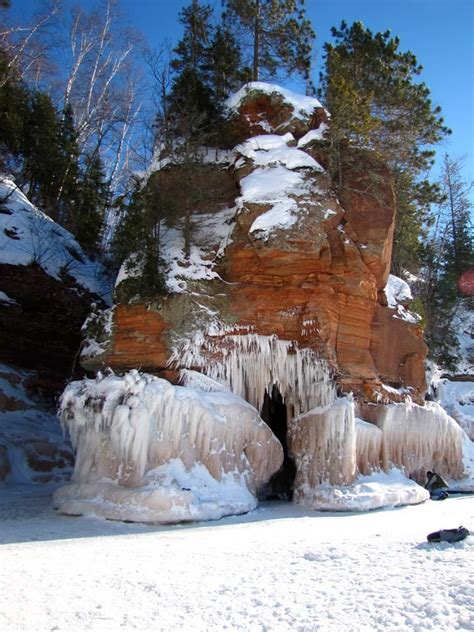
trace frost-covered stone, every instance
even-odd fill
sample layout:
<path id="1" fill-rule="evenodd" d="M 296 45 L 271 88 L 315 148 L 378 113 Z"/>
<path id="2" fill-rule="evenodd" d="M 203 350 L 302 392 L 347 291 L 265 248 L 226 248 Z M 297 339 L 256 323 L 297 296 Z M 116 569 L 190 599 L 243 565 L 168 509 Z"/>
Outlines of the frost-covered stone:
<path id="1" fill-rule="evenodd" d="M 61 419 L 70 434 L 77 453 L 73 481 L 55 494 L 55 506 L 63 513 L 91 513 L 115 519 L 162 522 L 220 518 L 224 515 L 249 511 L 256 506 L 256 492 L 281 465 L 283 454 L 280 444 L 252 406 L 234 394 L 222 391 L 200 391 L 187 387 L 174 386 L 164 380 L 132 370 L 123 377 L 111 376 L 71 383 L 64 392 L 61 401 Z"/>

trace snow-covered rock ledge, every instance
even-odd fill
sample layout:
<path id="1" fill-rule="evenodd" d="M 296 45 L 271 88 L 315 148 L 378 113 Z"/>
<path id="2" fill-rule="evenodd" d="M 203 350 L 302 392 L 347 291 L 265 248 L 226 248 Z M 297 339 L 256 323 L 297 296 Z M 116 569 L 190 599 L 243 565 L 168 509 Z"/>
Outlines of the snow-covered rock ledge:
<path id="1" fill-rule="evenodd" d="M 60 414 L 63 424 L 68 430 L 77 453 L 73 482 L 59 489 L 54 495 L 54 505 L 60 512 L 73 515 L 90 514 L 120 520 L 163 523 L 216 519 L 226 515 L 244 513 L 257 507 L 256 492 L 282 464 L 283 451 L 279 442 L 252 406 L 236 395 L 223 391 L 201 391 L 193 388 L 174 386 L 165 380 L 133 370 L 122 377 L 112 375 L 70 383 L 62 396 Z"/>

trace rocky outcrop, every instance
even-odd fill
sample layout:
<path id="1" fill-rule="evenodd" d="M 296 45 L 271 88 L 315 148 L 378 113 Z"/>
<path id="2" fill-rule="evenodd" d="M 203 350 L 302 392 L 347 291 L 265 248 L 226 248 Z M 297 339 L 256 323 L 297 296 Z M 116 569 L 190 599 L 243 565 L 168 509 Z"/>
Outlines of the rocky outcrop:
<path id="1" fill-rule="evenodd" d="M 388 306 L 383 292 L 389 275 L 395 216 L 395 204 L 391 174 L 382 161 L 370 151 L 345 148 L 342 165 L 342 187 L 337 198 L 323 166 L 329 161 L 324 137 L 328 116 L 317 100 L 300 96 L 258 82 L 243 89 L 228 101 L 236 136 L 241 140 L 226 171 L 232 172 L 239 194 L 222 223 L 226 231 L 208 230 L 199 250 L 200 274 L 191 253 L 177 274 L 186 282 L 185 298 L 182 290 L 149 301 L 134 300 L 132 304 L 120 304 L 116 309 L 107 353 L 84 359 L 85 366 L 92 369 L 107 366 L 121 370 L 139 366 L 156 373 L 172 363 L 178 369 L 187 366 L 204 370 L 206 365 L 223 359 L 218 345 L 229 346 L 230 335 L 274 336 L 325 360 L 342 392 L 352 391 L 368 401 L 397 400 L 392 388 L 412 388 L 411 397 L 421 399 L 425 388 L 423 361 L 427 351 L 418 324 L 400 316 L 395 306 Z M 223 205 L 207 200 L 206 211 L 218 221 Z M 159 174 L 160 182 L 176 178 L 176 168 L 170 166 Z M 195 358 L 184 362 L 183 349 L 196 346 Z M 203 216 L 193 215 L 193 226 L 198 228 Z M 168 258 L 168 270 L 175 270 L 172 258 Z M 162 249 L 166 250 L 166 238 L 162 236 Z M 214 165 L 214 171 L 222 171 L 222 165 Z"/>
<path id="2" fill-rule="evenodd" d="M 17 369 L 0 363 L 0 481 L 19 483 L 47 483 L 67 480 L 71 474 L 74 458 L 72 449 L 63 436 L 55 411 L 55 403 L 44 395 L 50 392 L 51 384 L 49 380 L 39 380 L 36 372 Z"/>
<path id="3" fill-rule="evenodd" d="M 380 494 L 378 486 L 358 485 L 359 477 L 396 466 L 423 483 L 427 467 L 436 467 L 455 479 L 463 476 L 463 433 L 453 421 L 423 404 L 425 388 L 424 361 L 426 350 L 418 317 L 408 311 L 411 295 L 406 282 L 389 275 L 396 212 L 392 176 L 380 157 L 369 151 L 346 146 L 341 155 L 341 179 L 337 195 L 327 170 L 331 158 L 325 136 L 329 117 L 317 100 L 262 84 L 251 84 L 228 101 L 236 144 L 227 166 L 205 164 L 209 175 L 214 170 L 213 182 L 226 182 L 226 195 L 234 188 L 227 183 L 230 174 L 237 194 L 232 203 L 207 196 L 204 205 L 160 225 L 160 253 L 167 292 L 145 299 L 137 293 L 123 294 L 123 287 L 132 288 L 137 265 L 121 271 L 116 292 L 117 304 L 108 321 L 107 335 L 89 339 L 81 362 L 90 370 L 109 366 L 119 371 L 140 367 L 180 384 L 187 384 L 190 371 L 198 371 L 254 406 L 283 444 L 284 463 L 274 480 L 264 484 L 265 494 L 294 499 L 313 508 L 332 509 L 356 508 L 358 493 L 366 497 L 365 508 L 424 501 L 428 493 L 414 483 L 395 480 L 388 495 Z M 178 181 L 183 167 L 168 164 L 154 180 L 166 187 L 167 180 Z M 352 398 L 337 397 L 351 392 L 359 407 L 356 419 Z M 86 496 L 98 490 L 82 491 Z"/>
<path id="4" fill-rule="evenodd" d="M 54 386 L 54 381 L 61 383 L 71 375 L 75 359 L 82 339 L 81 327 L 94 301 L 104 307 L 110 296 L 104 271 L 98 263 L 89 259 L 71 234 L 36 208 L 10 179 L 0 176 L 0 346 L 2 350 L 2 360 L 19 367 L 34 369 L 50 375 Z"/>
<path id="5" fill-rule="evenodd" d="M 72 235 L 36 208 L 10 179 L 0 176 L 0 358 L 2 362 L 0 366 L 0 477 L 12 482 L 33 483 L 63 480 L 70 475 L 74 458 L 72 450 L 65 440 L 55 414 L 55 398 L 77 369 L 82 370 L 77 360 L 82 341 L 81 328 L 93 302 L 105 308 L 109 294 L 104 269 L 86 256 Z"/>

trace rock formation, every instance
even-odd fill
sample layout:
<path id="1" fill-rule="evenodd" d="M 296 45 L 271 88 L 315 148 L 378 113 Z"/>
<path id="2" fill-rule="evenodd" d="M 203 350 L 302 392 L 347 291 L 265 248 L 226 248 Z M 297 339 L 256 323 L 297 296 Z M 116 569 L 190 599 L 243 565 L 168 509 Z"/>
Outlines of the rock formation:
<path id="1" fill-rule="evenodd" d="M 109 294 L 102 266 L 86 257 L 73 236 L 31 204 L 26 197 L 10 179 L 2 177 L 0 181 L 0 360 L 0 480 L 27 483 L 48 482 L 68 479 L 74 460 L 72 449 L 66 442 L 57 420 L 55 398 L 73 374 L 82 340 L 81 328 L 93 302 L 102 307 L 106 306 Z"/>
<path id="2" fill-rule="evenodd" d="M 444 476 L 463 477 L 461 432 L 453 420 L 422 406 L 425 387 L 424 359 L 427 351 L 417 317 L 407 310 L 411 297 L 404 282 L 389 276 L 395 216 L 395 202 L 390 171 L 377 155 L 367 150 L 346 146 L 341 159 L 341 183 L 337 194 L 328 174 L 329 148 L 325 135 L 330 120 L 319 101 L 267 84 L 257 83 L 246 86 L 227 101 L 236 148 L 214 164 L 204 151 L 205 168 L 225 193 L 214 201 L 209 189 L 191 216 L 160 226 L 160 250 L 168 293 L 144 300 L 132 289 L 137 267 L 129 264 L 122 269 L 116 288 L 117 305 L 111 311 L 96 314 L 90 321 L 90 333 L 82 358 L 83 367 L 94 371 L 108 366 L 117 371 L 139 368 L 182 384 L 186 382 L 189 370 L 201 372 L 252 404 L 281 439 L 286 463 L 293 462 L 293 472 L 286 484 L 298 502 L 321 508 L 345 508 L 324 492 L 326 484 L 339 491 L 357 483 L 357 476 L 396 465 L 423 483 L 426 469 L 436 466 Z M 158 175 L 161 187 L 172 181 L 187 181 L 184 166 L 167 160 Z M 419 502 L 427 496 L 416 488 L 405 497 L 395 492 L 391 502 Z M 357 403 L 357 419 L 353 401 L 335 399 L 337 395 L 352 393 Z M 410 462 L 412 447 L 418 457 Z M 235 198 L 230 202 L 227 195 L 234 190 Z"/>

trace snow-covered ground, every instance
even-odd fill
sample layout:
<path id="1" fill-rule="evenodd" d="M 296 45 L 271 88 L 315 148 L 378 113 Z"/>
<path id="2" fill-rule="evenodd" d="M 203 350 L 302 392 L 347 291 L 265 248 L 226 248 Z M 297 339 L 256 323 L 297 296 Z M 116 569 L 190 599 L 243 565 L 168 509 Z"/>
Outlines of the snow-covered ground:
<path id="1" fill-rule="evenodd" d="M 94 518 L 72 518 L 55 514 L 51 505 L 51 488 L 40 486 L 3 486 L 0 490 L 0 537 L 1 545 L 0 585 L 0 630 L 51 630 L 72 632 L 76 630 L 292 630 L 356 631 L 361 630 L 474 630 L 474 598 L 473 571 L 474 535 L 457 544 L 427 544 L 425 535 L 440 528 L 464 526 L 474 530 L 474 497 L 464 497 L 402 508 L 359 514 L 338 514 L 311 512 L 290 503 L 265 503 L 245 516 L 226 518 L 217 522 L 165 527 L 109 522 Z"/>

